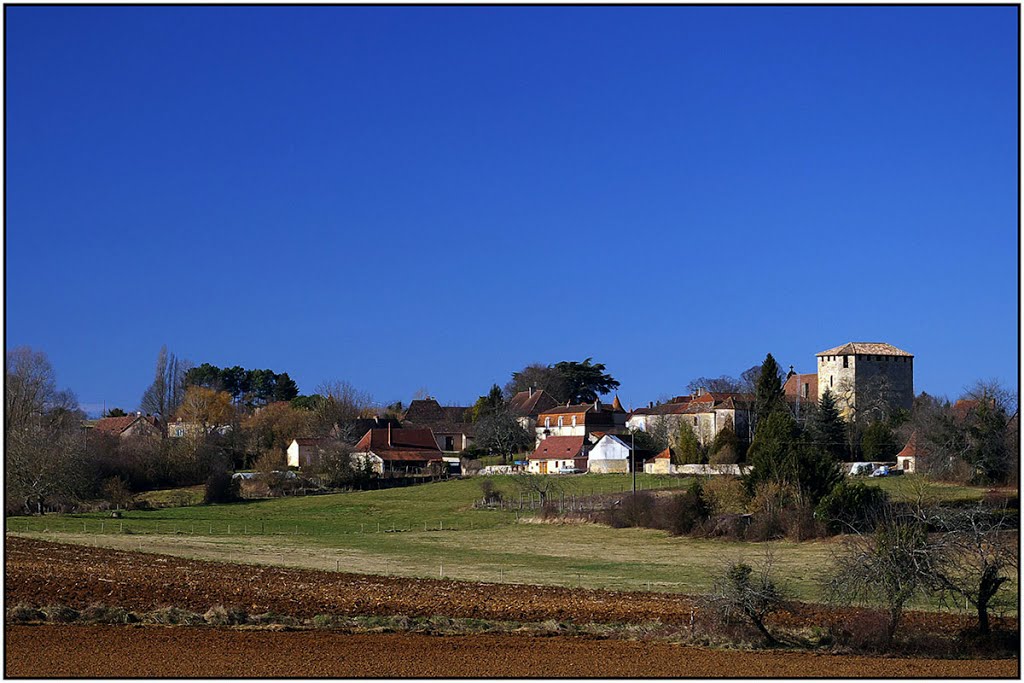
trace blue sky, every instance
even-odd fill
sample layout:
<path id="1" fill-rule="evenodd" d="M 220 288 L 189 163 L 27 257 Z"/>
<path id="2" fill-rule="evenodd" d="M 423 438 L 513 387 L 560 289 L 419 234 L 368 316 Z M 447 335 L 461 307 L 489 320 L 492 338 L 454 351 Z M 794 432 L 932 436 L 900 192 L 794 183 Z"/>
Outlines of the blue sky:
<path id="1" fill-rule="evenodd" d="M 42 349 L 84 406 L 136 407 L 161 345 L 192 361 L 287 371 L 308 394 L 323 380 L 345 379 L 383 401 L 406 400 L 422 386 L 444 403 L 467 403 L 527 363 L 595 358 L 620 381 L 627 406 L 678 393 L 697 375 L 737 374 L 772 352 L 782 364 L 811 372 L 816 352 L 849 341 L 886 341 L 915 354 L 915 389 L 954 397 L 977 378 L 995 378 L 1015 388 L 1018 371 L 1017 7 L 307 8 L 127 7 L 7 7 L 6 344 Z"/>

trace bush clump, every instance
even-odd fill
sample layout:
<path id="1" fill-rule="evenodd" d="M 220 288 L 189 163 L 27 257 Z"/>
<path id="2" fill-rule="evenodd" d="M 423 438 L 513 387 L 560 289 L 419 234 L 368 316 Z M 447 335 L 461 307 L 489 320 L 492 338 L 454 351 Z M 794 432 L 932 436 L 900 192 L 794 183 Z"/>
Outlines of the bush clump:
<path id="1" fill-rule="evenodd" d="M 46 620 L 46 615 L 41 611 L 24 603 L 20 603 L 7 610 L 7 620 L 12 623 L 28 623 L 42 621 Z"/>
<path id="2" fill-rule="evenodd" d="M 218 471 L 211 474 L 206 481 L 204 500 L 205 504 L 215 504 L 236 502 L 241 499 L 240 492 L 240 484 L 239 480 L 232 477 L 231 473 L 224 471 Z"/>
<path id="3" fill-rule="evenodd" d="M 859 533 L 874 530 L 876 521 L 888 502 L 888 496 L 881 488 L 859 482 L 848 482 L 844 481 L 833 488 L 831 492 L 821 499 L 815 511 L 815 517 L 824 524 L 830 533 Z"/>

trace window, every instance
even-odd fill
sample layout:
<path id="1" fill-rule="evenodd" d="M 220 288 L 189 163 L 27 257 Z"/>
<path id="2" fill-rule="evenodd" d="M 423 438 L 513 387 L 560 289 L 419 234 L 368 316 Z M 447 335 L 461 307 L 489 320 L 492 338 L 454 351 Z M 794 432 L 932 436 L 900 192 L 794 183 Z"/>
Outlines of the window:
<path id="1" fill-rule="evenodd" d="M 558 427 L 562 427 L 563 425 L 563 417 L 560 416 L 558 419 Z"/>
<path id="2" fill-rule="evenodd" d="M 545 427 L 548 428 L 550 427 L 550 417 L 545 417 Z"/>
<path id="3" fill-rule="evenodd" d="M 830 375 L 829 382 L 830 386 L 833 386 L 834 384 L 833 377 L 834 376 Z"/>
<path id="4" fill-rule="evenodd" d="M 844 355 L 843 358 L 843 367 L 848 369 L 849 365 L 848 360 L 848 356 Z"/>
<path id="5" fill-rule="evenodd" d="M 809 383 L 804 383 L 803 386 L 803 395 L 804 399 L 809 397 Z"/>
<path id="6" fill-rule="evenodd" d="M 572 426 L 575 427 L 577 426 L 577 416 L 573 415 L 572 418 Z"/>

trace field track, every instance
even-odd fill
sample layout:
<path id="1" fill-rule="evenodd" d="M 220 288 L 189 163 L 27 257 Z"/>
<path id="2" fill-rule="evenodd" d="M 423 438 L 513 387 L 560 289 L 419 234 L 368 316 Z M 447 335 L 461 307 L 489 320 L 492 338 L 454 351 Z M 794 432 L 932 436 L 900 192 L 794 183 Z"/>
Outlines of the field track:
<path id="1" fill-rule="evenodd" d="M 349 635 L 318 631 L 278 632 L 176 627 L 72 626 L 6 626 L 5 668 L 7 677 L 289 677 L 460 677 L 675 677 L 1017 677 L 1017 660 L 940 660 L 712 650 L 661 643 L 513 635 L 433 636 L 414 634 L 369 634 Z"/>
<path id="2" fill-rule="evenodd" d="M 306 618 L 320 614 L 427 617 L 438 615 L 508 621 L 572 620 L 576 622 L 637 623 L 656 620 L 666 624 L 688 625 L 694 610 L 694 600 L 688 596 L 663 593 L 630 593 L 584 589 L 401 578 L 191 560 L 175 557 L 65 544 L 8 536 L 5 543 L 6 555 L 5 597 L 8 605 L 23 603 L 38 607 L 60 604 L 79 609 L 96 603 L 138 611 L 175 607 L 202 613 L 216 605 L 241 607 L 252 614 L 268 612 Z M 972 623 L 969 615 L 927 612 L 907 612 L 903 628 L 952 634 Z M 786 626 L 823 625 L 839 612 L 819 605 L 795 603 L 790 610 L 773 617 L 774 622 Z M 1006 626 L 1016 628 L 1016 619 L 1006 619 Z"/>

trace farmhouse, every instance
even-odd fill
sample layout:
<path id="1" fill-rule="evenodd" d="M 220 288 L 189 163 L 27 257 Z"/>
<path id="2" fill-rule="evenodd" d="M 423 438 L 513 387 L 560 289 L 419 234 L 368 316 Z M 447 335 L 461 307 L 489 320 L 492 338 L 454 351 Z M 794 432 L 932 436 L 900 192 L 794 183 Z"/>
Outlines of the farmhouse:
<path id="1" fill-rule="evenodd" d="M 319 464 L 321 457 L 332 444 L 338 444 L 337 440 L 328 438 L 295 438 L 287 449 L 287 466 L 301 468 L 314 467 Z"/>
<path id="2" fill-rule="evenodd" d="M 551 437 L 570 436 L 588 437 L 593 431 L 616 432 L 625 431 L 626 422 L 628 416 L 616 395 L 611 405 L 602 404 L 599 399 L 590 404 L 565 405 L 547 410 L 538 415 L 535 431 L 538 442 L 542 441 Z"/>
<path id="3" fill-rule="evenodd" d="M 163 434 L 159 419 L 150 415 L 143 416 L 140 411 L 132 415 L 102 418 L 94 422 L 91 428 L 98 432 L 121 438 L 141 437 L 148 438 L 161 438 Z"/>
<path id="4" fill-rule="evenodd" d="M 670 474 L 674 472 L 674 466 L 672 462 L 675 454 L 671 448 L 667 448 L 644 462 L 644 472 L 652 474 Z"/>
<path id="5" fill-rule="evenodd" d="M 552 474 L 571 471 L 584 471 L 587 466 L 587 457 L 585 453 L 585 438 L 581 436 L 552 436 L 541 441 L 534 452 L 528 456 L 527 472 L 538 474 Z"/>
<path id="6" fill-rule="evenodd" d="M 370 429 L 357 443 L 352 457 L 355 462 L 369 461 L 374 471 L 379 474 L 390 473 L 417 473 L 433 464 L 441 465 L 443 461 L 443 454 L 430 430 L 409 428 L 393 429 L 389 426 L 382 429 Z"/>
<path id="7" fill-rule="evenodd" d="M 539 415 L 545 412 L 559 407 L 559 403 L 547 392 L 530 387 L 530 389 L 516 394 L 508 403 L 508 409 L 524 429 L 531 430 L 535 429 Z"/>
<path id="8" fill-rule="evenodd" d="M 471 447 L 474 436 L 474 426 L 469 417 L 470 407 L 441 406 L 437 400 L 431 397 L 425 399 L 418 399 L 411 402 L 402 422 L 403 428 L 426 429 L 431 431 L 440 450 L 448 452 L 461 452 Z"/>
<path id="9" fill-rule="evenodd" d="M 632 449 L 632 440 L 630 436 L 622 435 L 604 434 L 590 450 L 587 461 L 587 471 L 595 473 L 627 473 L 631 471 L 630 464 Z"/>
<path id="10" fill-rule="evenodd" d="M 699 388 L 695 394 L 675 397 L 668 403 L 636 410 L 630 416 L 626 424 L 630 428 L 650 432 L 662 426 L 673 439 L 683 425 L 688 426 L 698 438 L 702 445 L 709 445 L 723 428 L 730 426 L 740 439 L 749 441 L 751 437 L 753 396 L 749 394 L 730 392 L 712 392 Z"/>

